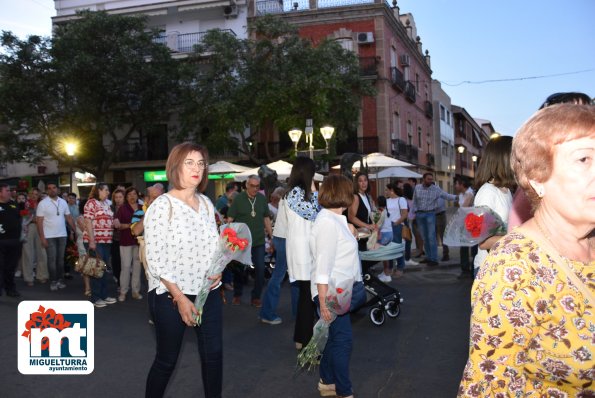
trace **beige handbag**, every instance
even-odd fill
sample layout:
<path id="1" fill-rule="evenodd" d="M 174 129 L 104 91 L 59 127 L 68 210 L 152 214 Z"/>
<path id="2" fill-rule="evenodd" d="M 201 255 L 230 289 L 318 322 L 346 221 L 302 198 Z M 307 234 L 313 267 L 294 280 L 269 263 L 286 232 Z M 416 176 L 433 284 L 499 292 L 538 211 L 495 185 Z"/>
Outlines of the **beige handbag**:
<path id="1" fill-rule="evenodd" d="M 79 272 L 87 276 L 97 278 L 101 278 L 106 270 L 106 263 L 100 259 L 97 253 L 93 256 L 86 254 L 79 257 L 78 261 L 75 264 L 75 271 Z"/>

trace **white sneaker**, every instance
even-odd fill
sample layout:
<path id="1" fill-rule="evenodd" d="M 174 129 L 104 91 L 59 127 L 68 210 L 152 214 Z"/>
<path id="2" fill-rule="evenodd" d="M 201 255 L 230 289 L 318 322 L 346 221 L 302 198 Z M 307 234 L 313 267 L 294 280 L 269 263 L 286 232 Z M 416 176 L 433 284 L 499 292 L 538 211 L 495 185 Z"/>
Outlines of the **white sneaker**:
<path id="1" fill-rule="evenodd" d="M 419 263 L 411 259 L 410 260 L 406 260 L 405 263 L 406 266 L 414 266 L 419 265 Z"/>
<path id="2" fill-rule="evenodd" d="M 113 304 L 117 302 L 118 301 L 114 298 L 112 297 L 108 297 L 102 300 L 107 304 Z"/>
<path id="3" fill-rule="evenodd" d="M 391 282 L 392 280 L 391 276 L 386 274 L 382 272 L 378 275 L 378 279 L 383 282 Z"/>
<path id="4" fill-rule="evenodd" d="M 59 280 L 56 285 L 57 285 L 57 288 L 62 289 L 66 288 L 67 286 L 63 281 Z"/>
<path id="5" fill-rule="evenodd" d="M 106 307 L 106 302 L 100 299 L 98 299 L 93 303 L 95 307 L 99 308 Z"/>
<path id="6" fill-rule="evenodd" d="M 54 281 L 52 281 L 50 285 L 50 290 L 53 291 L 57 291 L 58 289 L 58 283 Z"/>
<path id="7" fill-rule="evenodd" d="M 22 276 L 22 271 L 18 270 L 16 271 L 15 272 L 14 277 L 18 278 Z"/>

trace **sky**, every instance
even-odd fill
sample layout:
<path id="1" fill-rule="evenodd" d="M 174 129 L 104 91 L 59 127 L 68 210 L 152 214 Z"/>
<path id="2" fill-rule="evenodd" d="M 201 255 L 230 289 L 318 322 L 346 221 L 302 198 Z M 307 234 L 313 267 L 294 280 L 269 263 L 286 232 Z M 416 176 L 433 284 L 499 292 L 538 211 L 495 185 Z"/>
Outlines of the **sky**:
<path id="1" fill-rule="evenodd" d="M 490 120 L 497 131 L 505 135 L 513 135 L 523 122 L 529 118 L 551 93 L 567 91 L 581 91 L 594 98 L 595 87 L 595 0 L 502 0 L 498 1 L 476 0 L 397 0 L 401 13 L 412 13 L 425 51 L 429 49 L 434 79 L 441 81 L 443 90 L 451 97 L 452 104 L 464 107 L 472 117 Z M 0 30 L 10 30 L 22 39 L 31 34 L 51 35 L 51 16 L 55 15 L 54 2 L 50 0 L 0 0 Z M 489 80 L 500 80 L 495 82 L 477 83 Z"/>

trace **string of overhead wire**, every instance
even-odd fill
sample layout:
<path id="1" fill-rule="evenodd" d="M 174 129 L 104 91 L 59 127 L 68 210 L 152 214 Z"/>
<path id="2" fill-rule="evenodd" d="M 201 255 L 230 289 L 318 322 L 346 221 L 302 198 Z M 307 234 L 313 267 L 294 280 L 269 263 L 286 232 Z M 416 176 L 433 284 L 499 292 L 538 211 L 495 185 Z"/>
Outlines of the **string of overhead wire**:
<path id="1" fill-rule="evenodd" d="M 460 86 L 464 84 L 480 84 L 502 82 L 519 81 L 526 80 L 530 80 L 546 78 L 561 76 L 571 75 L 585 73 L 595 71 L 595 68 L 582 70 L 555 74 L 521 77 L 515 78 L 497 79 L 493 79 L 476 81 L 472 81 L 468 80 L 455 83 L 451 83 L 444 81 L 440 81 L 440 83 L 448 86 L 453 87 Z"/>

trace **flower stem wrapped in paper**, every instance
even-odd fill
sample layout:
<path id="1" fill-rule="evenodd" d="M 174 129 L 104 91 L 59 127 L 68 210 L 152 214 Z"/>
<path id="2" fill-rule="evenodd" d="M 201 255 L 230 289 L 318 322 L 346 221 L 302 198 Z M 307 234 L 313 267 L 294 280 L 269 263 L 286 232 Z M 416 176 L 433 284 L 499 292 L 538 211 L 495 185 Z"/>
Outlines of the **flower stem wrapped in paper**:
<path id="1" fill-rule="evenodd" d="M 447 246 L 456 246 L 469 247 L 477 245 L 492 236 L 499 235 L 505 235 L 507 230 L 506 224 L 497 213 L 487 206 L 480 206 L 476 207 L 462 207 L 453 215 L 446 228 L 443 241 Z"/>
<path id="2" fill-rule="evenodd" d="M 373 250 L 377 249 L 382 246 L 378 242 L 378 234 L 382 227 L 384 223 L 387 216 L 387 212 L 385 208 L 382 212 L 375 211 L 371 213 L 371 218 L 376 226 L 377 227 L 371 234 L 367 242 L 367 250 Z"/>
<path id="3" fill-rule="evenodd" d="M 322 317 L 318 320 L 313 329 L 313 336 L 307 345 L 302 349 L 298 355 L 298 369 L 305 369 L 309 371 L 319 364 L 320 358 L 325 348 L 328 339 L 330 324 L 335 320 L 337 316 L 345 314 L 350 310 L 354 279 L 341 273 L 331 274 L 328 286 L 327 295 L 325 298 L 327 307 L 331 313 L 332 319 L 327 323 Z"/>
<path id="4" fill-rule="evenodd" d="M 210 291 L 211 280 L 209 278 L 222 272 L 228 263 L 234 260 L 247 265 L 252 265 L 251 254 L 251 248 L 252 240 L 250 231 L 247 225 L 243 223 L 231 223 L 222 225 L 220 229 L 219 245 L 211 261 L 211 264 L 206 276 L 203 280 L 195 299 L 194 304 L 198 312 L 196 319 L 196 323 L 200 326 L 202 319 L 203 308 Z"/>

